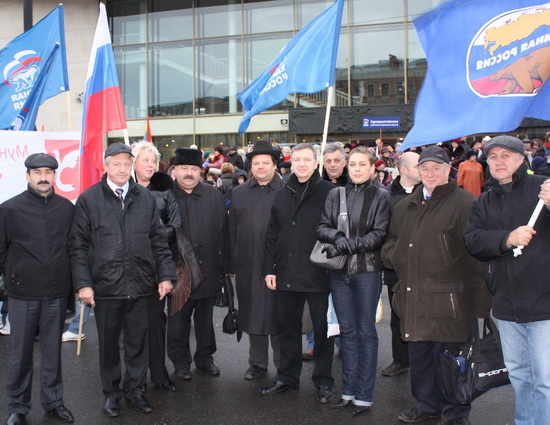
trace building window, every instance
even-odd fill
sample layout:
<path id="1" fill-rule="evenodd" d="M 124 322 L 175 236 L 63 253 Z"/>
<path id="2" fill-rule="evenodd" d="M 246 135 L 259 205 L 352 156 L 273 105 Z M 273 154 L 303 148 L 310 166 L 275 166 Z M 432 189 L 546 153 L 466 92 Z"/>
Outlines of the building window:
<path id="1" fill-rule="evenodd" d="M 382 83 L 381 86 L 381 96 L 386 97 L 388 97 L 390 94 L 390 84 L 388 83 Z"/>

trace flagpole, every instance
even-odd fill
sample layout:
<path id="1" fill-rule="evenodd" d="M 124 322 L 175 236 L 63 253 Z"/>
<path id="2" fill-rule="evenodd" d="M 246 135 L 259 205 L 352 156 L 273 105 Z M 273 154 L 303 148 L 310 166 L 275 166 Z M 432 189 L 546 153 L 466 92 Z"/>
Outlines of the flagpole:
<path id="1" fill-rule="evenodd" d="M 126 145 L 130 146 L 129 137 L 127 128 L 125 128 L 124 130 L 123 128 L 124 141 Z"/>
<path id="2" fill-rule="evenodd" d="M 320 153 L 321 157 L 319 161 L 319 172 L 322 176 L 323 167 L 323 163 L 322 156 L 325 149 L 327 143 L 330 114 L 332 103 L 333 96 L 334 92 L 334 87 L 329 85 L 328 90 L 328 95 L 326 111 L 324 126 L 322 144 L 321 143 Z"/>
<path id="3" fill-rule="evenodd" d="M 543 200 L 539 199 L 537 204 L 528 222 L 527 226 L 534 227 L 535 224 L 544 206 L 545 205 Z M 522 251 L 524 247 L 525 246 L 517 246 L 517 247 L 513 249 L 514 257 L 516 257 L 520 255 L 522 255 Z"/>

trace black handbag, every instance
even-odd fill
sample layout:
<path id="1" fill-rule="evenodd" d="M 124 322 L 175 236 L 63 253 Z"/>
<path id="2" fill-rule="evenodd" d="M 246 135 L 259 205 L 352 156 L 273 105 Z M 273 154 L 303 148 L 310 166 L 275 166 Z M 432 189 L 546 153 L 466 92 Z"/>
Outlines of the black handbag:
<path id="1" fill-rule="evenodd" d="M 223 321 L 222 328 L 223 332 L 228 334 L 232 334 L 237 333 L 237 340 L 239 343 L 242 337 L 242 332 L 239 328 L 239 323 L 238 310 L 234 306 L 234 293 L 232 284 L 229 277 L 227 277 L 228 287 L 227 286 L 228 304 L 228 312 Z"/>
<path id="2" fill-rule="evenodd" d="M 215 301 L 215 306 L 220 307 L 228 307 L 230 304 L 230 295 L 233 291 L 232 286 L 232 282 L 228 276 L 222 276 L 219 283 L 218 290 Z"/>
<path id="3" fill-rule="evenodd" d="M 310 261 L 323 268 L 330 270 L 341 270 L 344 268 L 347 258 L 345 255 L 341 255 L 331 258 L 327 258 L 326 252 L 322 252 L 327 244 L 318 240 L 315 245 L 310 255 Z M 344 187 L 339 187 L 339 194 L 340 204 L 338 220 L 338 230 L 339 230 L 345 233 L 346 237 L 349 237 L 349 228 L 347 204 Z"/>
<path id="4" fill-rule="evenodd" d="M 463 404 L 469 404 L 475 399 L 491 389 L 509 384 L 508 371 L 504 363 L 498 330 L 493 320 L 489 318 L 484 320 L 483 335 L 480 339 L 478 322 L 476 318 L 472 327 L 472 338 L 457 351 L 446 350 L 440 354 L 441 371 L 444 391 L 447 398 L 454 403 Z"/>

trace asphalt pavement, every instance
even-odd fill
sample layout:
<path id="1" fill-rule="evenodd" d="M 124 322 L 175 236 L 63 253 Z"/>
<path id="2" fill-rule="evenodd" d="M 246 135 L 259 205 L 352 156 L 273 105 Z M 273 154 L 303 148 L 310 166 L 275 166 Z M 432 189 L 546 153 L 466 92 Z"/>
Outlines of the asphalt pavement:
<path id="1" fill-rule="evenodd" d="M 119 425 L 201 425 L 205 424 L 228 425 L 292 425 L 357 424 L 394 425 L 403 424 L 396 419 L 399 413 L 410 408 L 413 402 L 410 393 L 408 373 L 392 378 L 380 376 L 380 371 L 391 362 L 391 344 L 389 320 L 389 308 L 384 288 L 384 319 L 377 325 L 380 339 L 378 368 L 374 403 L 369 411 L 357 417 L 352 416 L 352 407 L 333 409 L 328 405 L 320 405 L 315 399 L 315 389 L 310 379 L 313 368 L 313 362 L 303 362 L 300 390 L 263 398 L 259 393 L 260 389 L 271 385 L 277 373 L 271 363 L 267 377 L 254 381 L 245 381 L 242 376 L 248 367 L 248 339 L 245 334 L 239 344 L 235 336 L 222 333 L 221 325 L 227 309 L 215 308 L 214 319 L 218 350 L 215 356 L 215 364 L 222 370 L 219 377 L 204 376 L 192 368 L 193 380 L 183 382 L 173 378 L 178 390 L 173 393 L 150 387 L 146 394 L 153 407 L 153 412 L 149 414 L 139 414 L 123 401 L 121 416 L 112 419 L 105 416 L 102 410 L 104 400 L 98 368 L 97 334 L 93 315 L 85 327 L 86 340 L 82 344 L 81 356 L 76 356 L 76 342 L 63 343 L 62 349 L 63 375 L 65 391 L 65 404 L 75 415 L 75 424 L 98 425 L 106 424 Z M 514 396 L 511 385 L 489 391 L 473 403 L 470 420 L 473 425 L 513 425 Z M 59 423 L 41 409 L 39 395 L 39 380 L 40 350 L 38 342 L 35 346 L 35 369 L 31 411 L 25 420 L 28 425 L 47 425 Z M 9 356 L 9 336 L 0 336 L 0 381 L 4 388 Z M 339 399 L 341 384 L 341 362 L 336 354 L 333 365 L 333 373 L 335 378 L 334 401 Z M 4 390 L 0 390 L 0 425 L 7 419 L 6 409 L 8 401 Z M 435 419 L 421 422 L 426 425 L 436 425 L 440 421 Z M 172 364 L 167 360 L 169 373 L 174 371 Z M 194 346 L 194 335 L 191 339 Z"/>

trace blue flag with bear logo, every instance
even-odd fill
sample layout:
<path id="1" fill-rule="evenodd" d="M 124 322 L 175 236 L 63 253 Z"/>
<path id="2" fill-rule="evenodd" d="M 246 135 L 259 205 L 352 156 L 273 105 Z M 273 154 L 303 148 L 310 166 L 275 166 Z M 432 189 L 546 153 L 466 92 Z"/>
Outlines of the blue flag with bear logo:
<path id="1" fill-rule="evenodd" d="M 414 126 L 406 137 L 401 149 L 441 142 L 473 134 L 511 131 L 517 128 L 524 117 L 550 119 L 550 88 L 546 82 L 550 74 L 550 4 L 532 0 L 453 0 L 415 20 L 414 24 L 428 62 L 428 70 L 415 107 Z"/>
<path id="2" fill-rule="evenodd" d="M 291 93 L 314 93 L 334 85 L 334 78 L 341 22 L 344 0 L 338 0 L 305 26 L 300 32 L 293 37 L 266 69 L 248 86 L 237 96 L 243 106 L 244 115 L 239 127 L 240 135 L 245 132 L 253 116 L 280 103 Z"/>
<path id="3" fill-rule="evenodd" d="M 64 32 L 64 7 L 60 5 L 30 29 L 14 39 L 0 51 L 0 70 L 2 74 L 2 83 L 0 83 L 0 129 L 23 130 L 33 130 L 38 108 L 47 99 L 69 89 Z"/>

